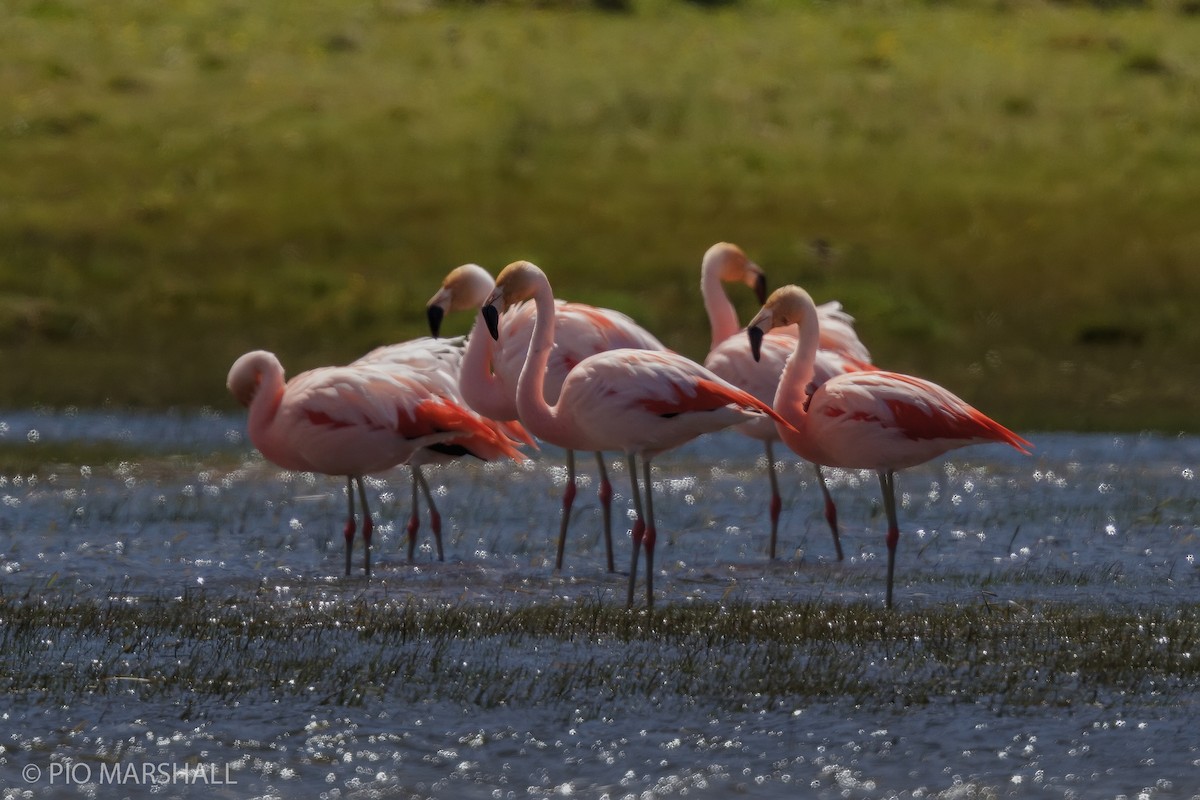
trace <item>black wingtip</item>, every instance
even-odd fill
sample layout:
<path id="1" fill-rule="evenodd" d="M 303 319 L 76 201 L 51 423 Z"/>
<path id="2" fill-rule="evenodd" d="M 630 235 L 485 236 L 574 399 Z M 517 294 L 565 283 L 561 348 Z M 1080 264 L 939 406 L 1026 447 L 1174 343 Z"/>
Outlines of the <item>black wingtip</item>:
<path id="1" fill-rule="evenodd" d="M 427 307 L 427 317 L 431 335 L 435 338 L 439 337 L 440 328 L 445 313 L 443 308 L 438 305 L 431 305 Z"/>
<path id="2" fill-rule="evenodd" d="M 481 312 L 490 334 L 494 340 L 499 340 L 499 312 L 494 305 L 489 304 L 482 307 Z"/>
<path id="3" fill-rule="evenodd" d="M 747 329 L 747 333 L 749 338 L 751 350 L 753 357 L 756 362 L 760 361 L 761 350 L 761 346 L 764 335 L 764 332 L 756 326 L 752 326 Z"/>

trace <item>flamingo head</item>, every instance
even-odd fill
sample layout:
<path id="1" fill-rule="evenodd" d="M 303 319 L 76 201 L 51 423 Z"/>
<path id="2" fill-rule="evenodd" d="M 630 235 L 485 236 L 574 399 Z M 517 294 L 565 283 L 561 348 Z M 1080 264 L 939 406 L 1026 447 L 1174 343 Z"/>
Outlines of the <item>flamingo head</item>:
<path id="1" fill-rule="evenodd" d="M 502 311 L 534 297 L 541 285 L 548 285 L 548 280 L 542 270 L 528 261 L 517 261 L 506 266 L 497 277 L 494 288 L 483 304 L 481 310 L 493 339 L 499 339 L 499 316 Z"/>
<path id="2" fill-rule="evenodd" d="M 715 273 L 721 281 L 726 283 L 741 282 L 754 290 L 759 303 L 765 302 L 767 295 L 767 286 L 765 273 L 755 262 L 751 260 L 738 245 L 727 242 L 718 242 L 706 251 L 702 264 L 702 273 Z"/>
<path id="3" fill-rule="evenodd" d="M 762 340 L 766 333 L 772 329 L 789 325 L 800 324 L 809 316 L 816 317 L 816 307 L 810 295 L 803 289 L 794 285 L 788 285 L 775 290 L 766 301 L 761 309 L 747 326 L 747 333 L 750 341 L 751 351 L 756 361 L 759 360 Z"/>
<path id="4" fill-rule="evenodd" d="M 478 308 L 491 291 L 494 284 L 490 275 L 481 266 L 472 263 L 460 266 L 451 271 L 443 281 L 441 287 L 427 303 L 427 317 L 432 337 L 438 337 L 442 321 L 446 313 Z"/>
<path id="5" fill-rule="evenodd" d="M 281 381 L 283 372 L 282 366 L 275 354 L 262 350 L 255 350 L 247 353 L 238 358 L 231 368 L 227 378 L 227 387 L 236 400 L 244 407 L 249 407 L 264 381 L 269 374 L 278 373 Z"/>

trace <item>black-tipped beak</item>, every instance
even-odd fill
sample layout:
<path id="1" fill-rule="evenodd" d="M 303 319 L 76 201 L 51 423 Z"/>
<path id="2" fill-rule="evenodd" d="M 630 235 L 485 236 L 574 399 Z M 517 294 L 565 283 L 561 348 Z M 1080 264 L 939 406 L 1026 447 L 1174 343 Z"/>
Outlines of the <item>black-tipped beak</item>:
<path id="1" fill-rule="evenodd" d="M 755 282 L 754 291 L 760 305 L 765 303 L 768 295 L 768 291 L 766 275 L 760 272 Z"/>
<path id="2" fill-rule="evenodd" d="M 427 317 L 431 335 L 435 338 L 439 337 L 440 328 L 445 312 L 441 306 L 435 304 L 427 307 Z"/>
<path id="3" fill-rule="evenodd" d="M 490 334 L 494 340 L 499 340 L 499 311 L 494 305 L 488 304 L 482 307 L 481 312 Z"/>
<path id="4" fill-rule="evenodd" d="M 756 362 L 760 361 L 761 350 L 761 346 L 764 335 L 764 332 L 756 326 L 752 326 L 747 329 L 747 333 L 749 338 L 752 356 Z"/>

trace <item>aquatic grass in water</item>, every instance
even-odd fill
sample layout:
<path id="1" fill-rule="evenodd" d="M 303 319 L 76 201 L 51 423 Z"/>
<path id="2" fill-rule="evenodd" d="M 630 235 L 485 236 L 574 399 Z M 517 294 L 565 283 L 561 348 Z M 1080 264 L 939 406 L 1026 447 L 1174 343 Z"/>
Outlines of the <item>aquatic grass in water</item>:
<path id="1" fill-rule="evenodd" d="M 72 704 L 91 696 L 132 695 L 142 702 L 176 702 L 184 718 L 202 717 L 217 704 L 244 702 L 248 696 L 309 698 L 320 704 L 414 703 L 431 697 L 484 708 L 550 705 L 599 713 L 612 704 L 697 705 L 744 710 L 768 710 L 816 701 L 849 700 L 857 706 L 981 703 L 998 711 L 1106 702 L 1137 695 L 1140 704 L 1171 704 L 1200 690 L 1200 605 L 1169 610 L 1087 609 L 1057 605 L 1032 607 L 939 605 L 889 615 L 873 604 L 787 603 L 676 604 L 648 614 L 590 600 L 520 604 L 429 604 L 324 590 L 280 603 L 272 598 L 192 592 L 174 597 L 112 594 L 106 598 L 64 597 L 51 593 L 0 598 L 3 692 L 36 704 Z"/>
<path id="2" fill-rule="evenodd" d="M 663 458 L 653 474 L 664 490 L 657 566 L 662 603 L 652 612 L 624 609 L 624 578 L 604 571 L 594 486 L 581 487 L 565 569 L 552 569 L 561 480 L 552 452 L 521 466 L 464 465 L 428 471 L 443 511 L 448 561 L 435 562 L 424 517 L 417 563 L 403 559 L 408 477 L 403 470 L 371 479 L 369 490 L 377 504 L 379 569 L 368 579 L 342 576 L 343 482 L 276 470 L 248 451 L 238 418 L 201 417 L 187 422 L 120 416 L 80 424 L 78 417 L 47 412 L 5 418 L 8 444 L 51 454 L 0 472 L 0 784 L 20 788 L 28 764 L 175 761 L 228 763 L 242 797 L 389 793 L 413 797 L 628 796 L 877 797 L 1129 796 L 1190 797 L 1200 755 L 1192 730 L 1200 694 L 1195 664 L 1200 595 L 1195 479 L 1200 443 L 1187 437 L 1038 436 L 1032 459 L 981 449 L 904 473 L 897 611 L 883 611 L 883 521 L 873 475 L 842 469 L 831 475 L 844 526 L 845 563 L 834 562 L 810 468 L 784 464 L 783 559 L 767 562 L 761 447 L 736 435 L 708 437 Z M 72 442 L 94 429 L 123 448 L 101 461 Z M 617 508 L 628 508 L 619 460 L 613 477 Z"/>

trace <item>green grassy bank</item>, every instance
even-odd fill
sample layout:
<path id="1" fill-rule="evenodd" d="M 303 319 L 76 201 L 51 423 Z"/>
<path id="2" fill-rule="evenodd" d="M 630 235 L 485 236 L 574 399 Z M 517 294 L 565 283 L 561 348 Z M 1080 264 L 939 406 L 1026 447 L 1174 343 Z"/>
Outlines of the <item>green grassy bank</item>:
<path id="1" fill-rule="evenodd" d="M 802 282 L 818 300 L 842 299 L 879 364 L 936 379 L 1016 429 L 1200 430 L 1200 331 L 1193 321 L 1200 288 L 1200 21 L 1187 3 L 1116 9 L 1024 2 L 975 4 L 742 2 L 714 10 L 667 0 L 631 1 L 629 13 L 407 2 L 90 2 L 86 0 L 15 0 L 0 8 L 0 353 L 6 368 L 0 405 L 234 406 L 223 388 L 227 368 L 247 348 L 272 348 L 292 371 L 352 359 L 373 345 L 423 333 L 423 305 L 449 267 L 471 260 L 495 270 L 520 257 L 546 268 L 560 296 L 621 308 L 688 356 L 703 357 L 708 340 L 697 287 L 700 256 L 717 239 L 737 241 L 780 283 Z"/>

